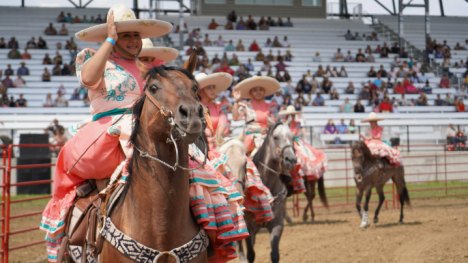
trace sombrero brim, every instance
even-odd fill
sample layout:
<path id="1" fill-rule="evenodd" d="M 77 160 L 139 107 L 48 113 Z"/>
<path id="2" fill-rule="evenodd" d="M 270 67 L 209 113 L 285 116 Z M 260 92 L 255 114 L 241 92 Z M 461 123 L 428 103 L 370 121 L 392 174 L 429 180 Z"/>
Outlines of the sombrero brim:
<path id="1" fill-rule="evenodd" d="M 133 20 L 117 21 L 114 22 L 116 27 L 117 33 L 130 32 L 139 32 L 142 39 L 156 37 L 164 35 L 168 33 L 172 30 L 172 25 L 169 23 L 164 21 L 153 19 L 131 19 Z M 80 31 L 75 34 L 77 39 L 88 42 L 104 42 L 107 37 L 107 23 L 103 23 L 105 24 L 96 25 Z"/>
<path id="2" fill-rule="evenodd" d="M 283 116 L 283 115 L 287 115 L 292 114 L 290 115 L 295 114 L 300 114 L 303 112 L 301 111 L 291 111 L 283 110 L 285 111 L 280 111 L 278 114 L 278 115 Z"/>
<path id="3" fill-rule="evenodd" d="M 250 78 L 246 79 L 239 83 L 236 87 L 240 92 L 241 94 L 241 98 L 246 99 L 251 99 L 250 91 L 252 88 L 259 87 L 263 87 L 265 90 L 265 97 L 273 94 L 280 89 L 280 83 L 275 79 L 270 77 L 264 76 L 255 76 Z"/>
<path id="4" fill-rule="evenodd" d="M 197 81 L 199 85 L 199 90 L 201 90 L 205 87 L 212 85 L 215 87 L 215 93 L 218 94 L 228 89 L 232 82 L 232 76 L 228 73 L 214 73 L 205 76 L 198 80 L 197 78 Z"/>
<path id="5" fill-rule="evenodd" d="M 178 57 L 179 53 L 180 52 L 176 49 L 172 48 L 160 47 L 153 47 L 149 48 L 143 48 L 138 56 L 139 57 L 153 57 L 156 59 L 164 60 L 166 63 L 174 60 Z"/>
<path id="6" fill-rule="evenodd" d="M 377 117 L 378 118 L 368 119 L 361 120 L 361 123 L 369 122 L 374 121 L 380 121 L 385 120 L 385 118 Z"/>

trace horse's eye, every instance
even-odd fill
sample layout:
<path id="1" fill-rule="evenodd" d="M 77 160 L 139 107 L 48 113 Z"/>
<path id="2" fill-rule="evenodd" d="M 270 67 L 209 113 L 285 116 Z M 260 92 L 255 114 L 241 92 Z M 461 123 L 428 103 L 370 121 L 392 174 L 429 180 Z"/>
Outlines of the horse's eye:
<path id="1" fill-rule="evenodd" d="M 275 139 L 273 140 L 278 140 L 280 138 L 277 136 L 272 137 Z"/>
<path id="2" fill-rule="evenodd" d="M 151 85 L 149 88 L 149 91 L 154 94 L 158 89 L 159 88 L 155 85 Z"/>

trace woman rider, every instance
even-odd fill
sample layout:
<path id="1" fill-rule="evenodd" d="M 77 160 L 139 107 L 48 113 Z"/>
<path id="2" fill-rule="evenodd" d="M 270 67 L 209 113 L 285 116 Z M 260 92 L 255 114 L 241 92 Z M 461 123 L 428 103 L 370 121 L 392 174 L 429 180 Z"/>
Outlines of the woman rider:
<path id="1" fill-rule="evenodd" d="M 205 134 L 207 137 L 210 150 L 208 154 L 211 160 L 215 165 L 220 173 L 224 175 L 234 184 L 236 184 L 236 180 L 225 165 L 226 159 L 223 154 L 216 150 L 215 134 L 225 134 L 228 120 L 227 115 L 229 103 L 225 102 L 219 104 L 215 102 L 217 95 L 228 88 L 232 82 L 232 78 L 230 74 L 222 73 L 215 73 L 208 75 L 204 73 L 199 73 L 195 77 L 199 84 L 199 89 L 198 94 L 203 105 L 209 109 L 210 117 L 212 125 L 212 129 L 207 127 L 205 130 Z M 245 184 L 247 188 L 244 192 L 245 194 L 245 201 L 244 205 L 247 211 L 251 212 L 255 215 L 256 223 L 262 223 L 273 219 L 270 203 L 273 199 L 268 188 L 263 184 L 257 169 L 251 159 L 247 157 L 247 167 L 245 180 Z"/>
<path id="2" fill-rule="evenodd" d="M 155 67 L 160 65 L 164 65 L 169 62 L 175 60 L 178 56 L 179 53 L 177 49 L 165 47 L 154 47 L 152 41 L 149 39 L 142 39 L 142 49 L 138 56 L 139 61 L 151 66 Z"/>
<path id="3" fill-rule="evenodd" d="M 382 158 L 382 157 L 386 157 L 390 163 L 394 166 L 398 166 L 402 163 L 402 159 L 401 154 L 398 150 L 391 147 L 387 144 L 381 140 L 382 133 L 383 131 L 383 127 L 379 126 L 377 122 L 386 119 L 376 115 L 374 112 L 370 112 L 367 119 L 360 120 L 362 124 L 363 123 L 370 122 L 370 127 L 366 131 L 366 138 L 361 133 L 360 137 L 364 140 L 372 155 Z"/>
<path id="4" fill-rule="evenodd" d="M 276 122 L 276 113 L 277 105 L 275 102 L 269 103 L 265 102 L 265 97 L 273 94 L 280 88 L 280 84 L 276 79 L 265 76 L 255 76 L 242 81 L 238 84 L 233 91 L 233 95 L 235 99 L 234 105 L 232 111 L 234 121 L 238 121 L 244 118 L 247 124 L 246 128 L 245 145 L 246 145 L 248 154 L 253 157 L 258 149 L 261 147 L 266 136 L 268 127 L 272 124 Z M 241 99 L 252 99 L 248 102 L 241 102 Z"/>
<path id="5" fill-rule="evenodd" d="M 132 117 L 127 110 L 133 106 L 134 101 L 143 95 L 144 80 L 140 76 L 137 57 L 142 49 L 142 38 L 149 38 L 167 34 L 173 28 L 168 22 L 151 19 L 136 19 L 132 10 L 123 4 L 116 4 L 109 10 L 107 24 L 97 25 L 76 33 L 78 39 L 89 42 L 104 42 L 98 50 L 87 48 L 78 53 L 76 64 L 77 78 L 81 85 L 87 89 L 91 103 L 90 109 L 93 117 L 70 128 L 71 133 L 76 135 L 63 148 L 57 160 L 54 178 L 54 187 L 53 196 L 44 210 L 40 228 L 47 231 L 47 239 L 49 261 L 55 262 L 62 241 L 66 217 L 76 195 L 75 188 L 89 179 L 100 179 L 109 178 L 120 163 L 133 155 L 133 148 L 127 146 L 132 129 Z M 238 223 L 233 221 L 242 216 L 240 206 L 237 202 L 229 202 L 226 190 L 213 193 L 213 189 L 222 188 L 215 171 L 207 166 L 208 171 L 194 171 L 190 177 L 202 177 L 212 184 L 190 183 L 190 196 L 199 198 L 191 203 L 199 201 L 204 201 L 205 213 L 196 219 L 198 223 L 215 236 L 216 244 L 224 245 L 247 235 L 238 234 L 233 240 L 231 230 L 242 230 Z M 234 257 L 235 249 L 226 248 L 216 249 L 220 247 L 215 245 L 215 255 L 221 254 L 220 262 Z M 215 217 L 220 213 L 216 207 L 230 206 L 231 217 L 227 218 Z M 208 213 L 215 214 L 214 218 L 209 218 Z M 117 121 L 125 112 L 129 113 L 123 116 L 121 120 Z M 191 166 L 196 167 L 196 162 L 192 161 Z M 118 146 L 122 146 L 123 154 Z M 124 167 L 124 174 L 128 173 Z M 219 249 L 223 253 L 216 253 Z"/>

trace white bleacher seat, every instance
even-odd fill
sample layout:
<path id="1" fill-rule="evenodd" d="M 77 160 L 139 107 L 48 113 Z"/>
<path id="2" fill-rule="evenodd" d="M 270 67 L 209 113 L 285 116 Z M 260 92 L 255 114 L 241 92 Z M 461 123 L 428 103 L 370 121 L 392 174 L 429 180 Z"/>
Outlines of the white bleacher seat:
<path id="1" fill-rule="evenodd" d="M 322 144 L 327 144 L 324 142 L 330 141 L 334 141 L 336 137 L 337 138 L 341 138 L 339 139 L 343 142 L 355 141 L 359 140 L 359 134 L 320 134 L 320 140 L 324 143 Z"/>

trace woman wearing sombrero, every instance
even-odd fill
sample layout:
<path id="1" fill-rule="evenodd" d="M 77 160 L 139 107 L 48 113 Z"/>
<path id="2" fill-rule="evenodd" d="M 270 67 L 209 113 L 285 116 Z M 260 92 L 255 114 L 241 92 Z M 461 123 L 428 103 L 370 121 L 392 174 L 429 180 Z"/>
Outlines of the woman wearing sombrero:
<path id="1" fill-rule="evenodd" d="M 374 156 L 382 157 L 386 157 L 393 166 L 398 166 L 402 163 L 402 159 L 400 151 L 391 147 L 387 144 L 381 140 L 382 133 L 384 128 L 380 126 L 379 127 L 377 122 L 380 121 L 385 120 L 385 118 L 377 116 L 374 112 L 370 112 L 367 119 L 360 120 L 362 124 L 363 123 L 370 122 L 370 127 L 366 131 L 366 138 L 361 134 L 360 136 L 365 142 L 367 146 L 371 152 Z"/>
<path id="2" fill-rule="evenodd" d="M 236 101 L 235 102 L 232 110 L 233 116 L 233 120 L 236 121 L 243 119 L 248 123 L 246 127 L 245 145 L 250 156 L 252 156 L 256 153 L 256 149 L 260 148 L 266 136 L 269 125 L 276 122 L 276 113 L 277 105 L 275 102 L 269 103 L 265 102 L 265 97 L 273 94 L 280 89 L 280 84 L 276 79 L 264 76 L 255 76 L 239 82 L 233 91 L 233 95 Z M 241 99 L 250 99 L 250 102 L 241 102 Z"/>
<path id="3" fill-rule="evenodd" d="M 278 115 L 282 116 L 286 116 L 285 121 L 290 123 L 290 128 L 292 132 L 296 135 L 294 139 L 294 146 L 297 158 L 297 161 L 300 166 L 301 173 L 305 176 L 307 181 L 316 180 L 320 179 L 323 175 L 327 168 L 327 163 L 328 161 L 325 153 L 316 149 L 302 139 L 298 135 L 302 127 L 300 122 L 296 119 L 296 115 L 303 113 L 296 110 L 294 106 L 290 105 L 284 110 L 279 112 Z M 297 193 L 302 191 L 300 183 L 296 182 L 294 189 Z"/>
<path id="4" fill-rule="evenodd" d="M 231 75 L 226 73 L 215 73 L 208 75 L 204 73 L 198 73 L 195 77 L 199 84 L 199 89 L 198 93 L 200 100 L 209 110 L 212 127 L 205 128 L 205 134 L 208 140 L 209 150 L 208 155 L 211 162 L 215 165 L 216 169 L 228 179 L 234 186 L 237 182 L 233 176 L 225 164 L 226 160 L 225 155 L 216 150 L 217 146 L 215 142 L 215 134 L 226 134 L 228 104 L 224 103 L 218 104 L 214 101 L 217 95 L 228 88 L 231 85 L 232 79 Z M 269 221 L 273 218 L 270 204 L 273 200 L 269 189 L 263 184 L 256 166 L 250 158 L 246 157 L 247 162 L 246 169 L 245 186 L 248 188 L 244 190 L 245 198 L 244 204 L 246 211 L 252 212 L 257 222 L 261 223 Z"/>
<path id="5" fill-rule="evenodd" d="M 152 41 L 149 39 L 142 39 L 142 47 L 141 51 L 138 56 L 138 59 L 142 62 L 149 65 L 154 66 L 152 67 L 163 65 L 176 59 L 179 53 L 177 49 L 165 47 L 154 47 Z"/>

